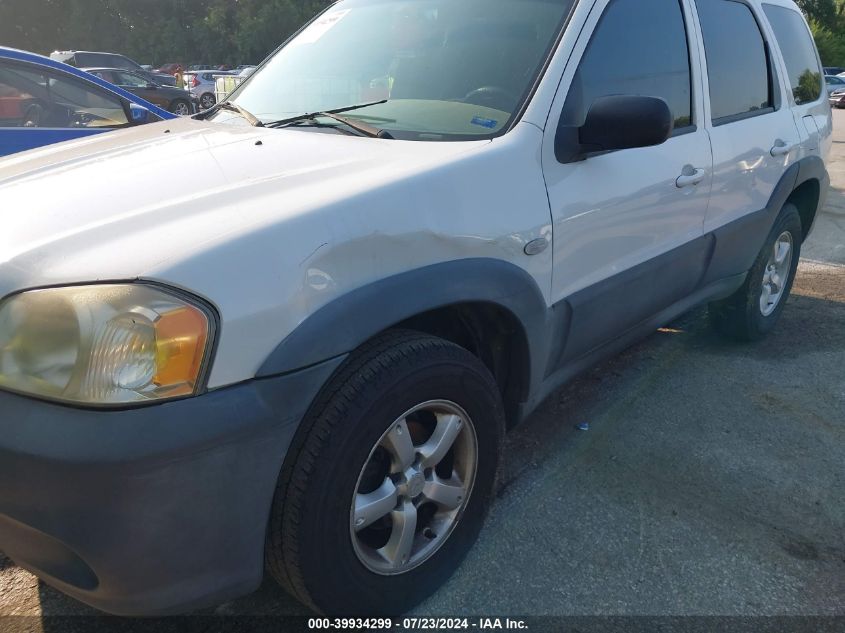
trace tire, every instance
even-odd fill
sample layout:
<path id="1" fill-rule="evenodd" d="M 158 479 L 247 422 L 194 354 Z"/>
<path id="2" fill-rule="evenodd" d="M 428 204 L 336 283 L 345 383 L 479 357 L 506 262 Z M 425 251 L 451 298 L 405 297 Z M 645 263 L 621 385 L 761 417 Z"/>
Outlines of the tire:
<path id="1" fill-rule="evenodd" d="M 725 300 L 709 304 L 709 316 L 712 325 L 719 333 L 739 341 L 760 341 L 773 330 L 785 306 L 793 285 L 799 261 L 803 236 L 802 223 L 797 208 L 789 203 L 783 207 L 766 241 L 741 288 Z M 789 263 L 778 264 L 774 246 L 780 241 L 779 253 L 783 252 L 784 238 L 790 241 Z M 774 293 L 770 294 L 765 303 L 767 307 L 764 311 L 764 276 L 769 280 L 768 289 L 778 289 L 777 301 L 773 305 Z M 776 283 L 767 276 L 770 265 L 780 268 Z"/>
<path id="2" fill-rule="evenodd" d="M 192 108 L 189 102 L 181 99 L 178 99 L 171 103 L 169 112 L 182 116 L 186 116 L 192 114 Z"/>
<path id="3" fill-rule="evenodd" d="M 216 104 L 216 99 L 214 95 L 210 93 L 203 93 L 200 98 L 200 108 L 203 110 L 208 110 Z"/>
<path id="4" fill-rule="evenodd" d="M 504 411 L 496 382 L 483 364 L 466 350 L 444 340 L 416 332 L 395 330 L 375 338 L 352 354 L 316 400 L 295 437 L 279 480 L 271 514 L 266 547 L 268 569 L 279 583 L 303 603 L 324 614 L 368 617 L 402 614 L 433 593 L 451 576 L 476 540 L 493 493 L 504 431 Z M 428 482 L 472 461 L 458 457 L 475 445 L 476 466 L 473 481 L 465 481 L 467 493 L 456 498 L 461 504 L 449 529 L 435 513 L 424 528 L 432 504 L 420 503 L 413 546 L 404 566 L 398 557 L 393 572 L 374 551 L 397 532 L 396 510 L 406 508 L 416 490 L 411 488 L 412 478 L 396 485 L 407 493 L 404 501 L 400 495 L 396 509 L 365 528 L 354 508 L 368 478 L 375 480 L 365 490 L 375 489 L 385 472 L 370 477 L 372 466 L 393 468 L 398 460 L 384 458 L 384 440 L 393 436 L 406 413 L 421 405 L 439 407 L 445 402 L 460 408 L 471 422 L 464 425 L 448 456 L 433 470 L 425 470 Z M 424 409 L 405 418 L 416 449 L 416 465 L 435 438 L 415 435 L 427 420 L 439 430 L 449 416 Z M 441 467 L 451 458 L 445 473 Z"/>

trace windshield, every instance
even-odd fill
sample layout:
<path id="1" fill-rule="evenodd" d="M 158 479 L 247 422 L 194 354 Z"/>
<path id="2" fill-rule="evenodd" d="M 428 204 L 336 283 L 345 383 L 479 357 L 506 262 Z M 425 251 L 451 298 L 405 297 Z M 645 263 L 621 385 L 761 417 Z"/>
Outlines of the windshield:
<path id="1" fill-rule="evenodd" d="M 349 117 L 375 124 L 395 138 L 417 140 L 453 140 L 483 138 L 503 130 L 525 101 L 553 46 L 575 0 L 344 0 L 333 5 L 288 43 L 234 94 L 231 100 L 266 123 L 362 103 L 386 101 L 347 113 Z M 219 121 L 238 118 L 232 111 L 220 111 L 213 116 Z"/>

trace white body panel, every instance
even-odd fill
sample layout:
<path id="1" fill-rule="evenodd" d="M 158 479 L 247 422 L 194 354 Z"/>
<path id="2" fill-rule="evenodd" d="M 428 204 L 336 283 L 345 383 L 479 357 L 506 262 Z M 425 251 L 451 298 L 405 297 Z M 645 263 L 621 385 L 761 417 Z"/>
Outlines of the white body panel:
<path id="1" fill-rule="evenodd" d="M 170 121 L 27 152 L 0 161 L 0 193 L 5 220 L 0 237 L 0 297 L 28 288 L 109 280 L 152 279 L 202 296 L 219 309 L 222 332 L 208 385 L 213 389 L 252 378 L 273 349 L 314 311 L 342 295 L 380 279 L 439 262 L 480 257 L 504 260 L 526 271 L 539 285 L 547 306 L 690 241 L 726 223 L 763 208 L 787 165 L 805 155 L 829 150 L 830 111 L 826 100 L 795 110 L 784 85 L 781 111 L 715 128 L 710 124 L 704 54 L 692 1 L 684 0 L 689 28 L 696 131 L 671 138 L 661 146 L 616 152 L 562 166 L 554 157 L 555 125 L 578 61 L 607 0 L 582 0 L 521 120 L 510 132 L 491 140 L 435 143 L 365 138 L 303 130 L 268 130 L 187 120 Z M 705 170 L 706 178 L 695 187 L 679 188 L 674 185 L 686 165 Z M 811 115 L 819 131 L 815 149 L 809 134 L 799 138 L 799 123 Z M 555 246 L 531 257 L 524 254 L 526 244 L 543 236 Z M 798 145 L 788 156 L 775 159 L 768 152 L 778 139 Z"/>
<path id="2" fill-rule="evenodd" d="M 779 93 L 781 105 L 775 112 L 743 119 L 716 126 L 712 125 L 709 98 L 704 103 L 706 115 L 705 120 L 713 149 L 713 185 L 709 207 L 704 228 L 705 232 L 714 230 L 745 215 L 762 210 L 768 203 L 776 185 L 787 168 L 799 158 L 800 139 L 791 108 L 795 104 L 785 83 L 785 68 L 777 67 L 778 82 L 773 88 Z M 775 41 L 762 10 L 761 3 L 750 3 L 766 40 Z M 699 55 L 702 67 L 706 69 L 706 58 L 699 19 L 696 12 L 692 12 L 695 31 L 699 34 Z M 795 146 L 794 150 L 783 156 L 772 156 L 771 149 L 780 144 Z M 709 95 L 709 82 L 706 70 L 702 76 L 704 94 Z M 770 50 L 778 50 L 775 45 Z M 786 6 L 792 3 L 780 3 Z"/>
<path id="3" fill-rule="evenodd" d="M 600 0 L 595 3 L 567 64 L 545 131 L 543 161 L 554 223 L 555 247 L 555 269 L 552 296 L 554 302 L 684 244 L 700 236 L 709 198 L 712 162 L 709 139 L 701 124 L 696 131 L 673 137 L 660 146 L 620 151 L 590 157 L 580 162 L 560 164 L 554 154 L 554 142 L 558 120 L 575 73 L 594 30 L 609 1 Z M 675 184 L 687 166 L 705 171 L 705 179 L 696 186 L 680 188 Z M 704 118 L 701 93 L 695 91 L 693 104 L 694 122 Z M 698 85 L 700 74 L 697 57 L 692 54 L 693 84 Z"/>
<path id="4" fill-rule="evenodd" d="M 527 124 L 496 140 L 465 143 L 414 143 L 287 130 L 275 131 L 196 122 L 189 119 L 150 125 L 115 134 L 24 153 L 0 162 L 0 193 L 4 208 L 26 210 L 9 215 L 0 236 L 0 296 L 25 288 L 102 280 L 150 279 L 183 288 L 207 299 L 220 310 L 222 333 L 209 385 L 217 387 L 251 378 L 275 346 L 314 310 L 355 288 L 387 276 L 442 261 L 474 257 L 490 257 L 513 262 L 534 276 L 547 298 L 551 282 L 551 251 L 532 258 L 522 253 L 527 242 L 543 236 L 551 239 L 548 204 L 539 163 L 540 130 Z M 160 178 L 164 174 L 181 173 L 180 179 Z M 158 182 L 153 188 L 138 183 Z"/>

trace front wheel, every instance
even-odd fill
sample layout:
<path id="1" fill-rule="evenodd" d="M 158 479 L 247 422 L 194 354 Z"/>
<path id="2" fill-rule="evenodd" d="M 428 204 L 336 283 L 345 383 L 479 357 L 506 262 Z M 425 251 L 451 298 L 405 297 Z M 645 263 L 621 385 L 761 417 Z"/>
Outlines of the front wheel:
<path id="1" fill-rule="evenodd" d="M 210 93 L 203 93 L 200 98 L 200 108 L 203 110 L 207 110 L 213 107 L 216 103 L 216 99 L 214 95 Z"/>
<path id="2" fill-rule="evenodd" d="M 182 100 L 178 100 L 171 104 L 170 112 L 182 116 L 186 116 L 192 114 L 192 109 L 190 105 L 187 101 Z"/>
<path id="3" fill-rule="evenodd" d="M 788 203 L 782 209 L 765 243 L 741 288 L 732 296 L 722 301 L 711 303 L 709 307 L 710 320 L 716 330 L 732 338 L 747 341 L 761 340 L 774 328 L 784 308 L 792 288 L 800 257 L 803 234 L 801 219 L 796 207 Z"/>
<path id="4" fill-rule="evenodd" d="M 313 406 L 298 435 L 280 479 L 272 511 L 267 547 L 268 567 L 276 579 L 301 600 L 319 612 L 334 615 L 396 615 L 406 611 L 441 587 L 461 562 L 478 535 L 494 486 L 504 426 L 503 408 L 497 385 L 485 366 L 471 353 L 442 339 L 407 331 L 395 331 L 377 338 L 353 354 Z"/>

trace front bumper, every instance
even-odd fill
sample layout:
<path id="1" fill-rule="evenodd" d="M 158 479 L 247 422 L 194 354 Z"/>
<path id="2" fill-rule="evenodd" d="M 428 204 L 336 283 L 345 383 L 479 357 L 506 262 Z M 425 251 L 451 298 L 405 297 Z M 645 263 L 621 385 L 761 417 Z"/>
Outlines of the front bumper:
<path id="1" fill-rule="evenodd" d="M 124 411 L 97 411 L 69 408 L 0 391 L 0 549 L 19 565 L 60 590 L 98 609 L 121 615 L 151 615 L 177 613 L 237 597 L 258 588 L 263 575 L 265 534 L 276 483 L 289 443 L 311 401 L 341 361 L 337 359 L 293 374 L 251 382 L 184 400 Z"/>

